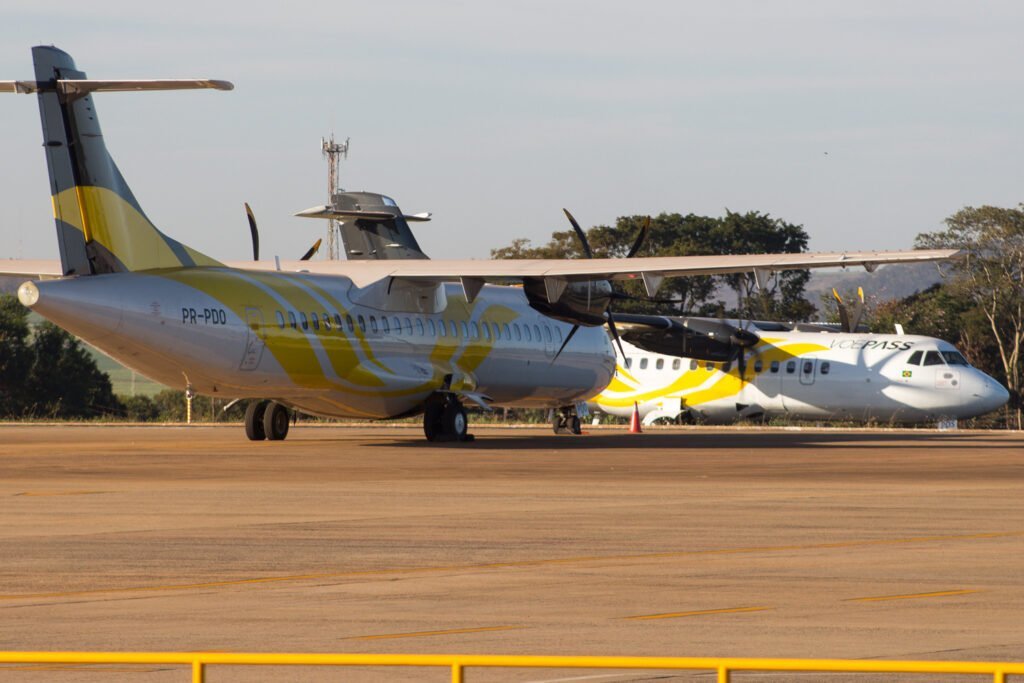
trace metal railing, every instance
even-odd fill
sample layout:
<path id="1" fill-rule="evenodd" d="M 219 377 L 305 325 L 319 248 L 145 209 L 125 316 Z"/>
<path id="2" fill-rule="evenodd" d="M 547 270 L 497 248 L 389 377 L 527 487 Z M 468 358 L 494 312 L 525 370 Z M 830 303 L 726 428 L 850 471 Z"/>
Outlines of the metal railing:
<path id="1" fill-rule="evenodd" d="M 174 652 L 0 652 L 0 664 L 143 664 L 182 665 L 191 667 L 192 683 L 204 683 L 206 667 L 231 665 L 320 666 L 440 667 L 450 669 L 452 683 L 463 683 L 467 668 L 551 668 L 574 669 L 691 670 L 716 672 L 718 683 L 729 683 L 731 673 L 744 671 L 787 672 L 961 674 L 990 676 L 995 683 L 1005 683 L 1009 675 L 1024 675 L 1024 662 L 907 661 L 824 659 L 714 658 L 581 656 L 454 655 L 247 653 Z"/>

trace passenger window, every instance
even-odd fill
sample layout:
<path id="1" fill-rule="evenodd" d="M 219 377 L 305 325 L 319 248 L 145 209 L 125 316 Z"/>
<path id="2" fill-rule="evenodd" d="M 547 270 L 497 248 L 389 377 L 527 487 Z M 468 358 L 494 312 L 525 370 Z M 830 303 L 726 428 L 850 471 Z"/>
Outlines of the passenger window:
<path id="1" fill-rule="evenodd" d="M 541 342 L 542 340 L 541 333 L 538 325 L 534 324 L 533 327 L 536 341 Z"/>
<path id="2" fill-rule="evenodd" d="M 802 370 L 803 374 L 808 375 L 813 373 L 814 366 L 812 361 L 804 361 Z"/>
<path id="3" fill-rule="evenodd" d="M 277 321 L 280 329 L 284 329 L 285 325 L 285 320 L 282 312 L 278 310 L 279 311 L 275 311 Z"/>
<path id="4" fill-rule="evenodd" d="M 820 367 L 820 374 L 824 375 L 828 375 L 830 372 L 830 361 L 823 361 Z"/>
<path id="5" fill-rule="evenodd" d="M 406 317 L 404 320 L 404 330 L 407 335 L 411 336 L 413 332 L 412 327 L 412 323 L 410 318 Z"/>
<path id="6" fill-rule="evenodd" d="M 360 332 L 365 333 L 366 329 L 366 325 L 364 317 L 361 315 L 357 315 L 357 322 Z"/>
<path id="7" fill-rule="evenodd" d="M 524 335 L 525 341 L 529 342 L 532 341 L 530 328 L 528 324 L 523 326 L 524 330 Z"/>
<path id="8" fill-rule="evenodd" d="M 645 357 L 640 360 L 639 369 L 643 370 L 647 368 L 648 364 L 648 358 Z"/>
<path id="9" fill-rule="evenodd" d="M 754 365 L 754 369 L 755 373 L 761 373 L 763 370 L 763 362 L 761 359 L 757 359 Z"/>
<path id="10" fill-rule="evenodd" d="M 672 364 L 672 369 L 675 370 L 679 370 L 681 366 L 681 359 L 677 358 L 674 358 Z"/>
<path id="11" fill-rule="evenodd" d="M 438 326 L 439 337 L 447 337 L 447 328 L 444 321 L 440 319 Z"/>
<path id="12" fill-rule="evenodd" d="M 917 350 L 912 353 L 908 359 L 907 363 L 911 365 L 920 365 L 923 355 L 923 351 Z"/>
<path id="13" fill-rule="evenodd" d="M 707 362 L 705 366 L 705 368 L 707 372 L 711 372 L 715 369 L 714 367 L 714 363 L 712 362 Z"/>
<path id="14" fill-rule="evenodd" d="M 390 325 L 387 316 L 382 316 L 381 321 L 381 327 L 382 331 L 385 335 L 390 334 Z"/>
<path id="15" fill-rule="evenodd" d="M 351 315 L 346 315 L 346 326 L 349 333 L 353 333 L 355 328 L 354 327 L 354 323 L 353 319 Z"/>
<path id="16" fill-rule="evenodd" d="M 786 363 L 786 370 L 787 374 L 791 374 L 795 373 L 796 367 L 796 361 L 791 360 Z"/>
<path id="17" fill-rule="evenodd" d="M 449 321 L 449 327 L 450 333 L 452 337 L 458 337 L 457 327 L 455 321 Z"/>
<path id="18" fill-rule="evenodd" d="M 490 340 L 491 337 L 489 325 L 485 322 L 481 324 L 483 336 L 484 340 Z"/>
<path id="19" fill-rule="evenodd" d="M 301 324 L 302 330 L 308 330 L 309 325 L 307 315 L 303 312 L 299 313 Z"/>
<path id="20" fill-rule="evenodd" d="M 560 344 L 564 343 L 563 342 L 563 336 L 561 332 L 560 328 L 556 327 L 555 331 L 557 335 L 557 342 Z"/>
<path id="21" fill-rule="evenodd" d="M 331 323 L 329 315 L 325 311 L 322 315 L 323 321 L 323 325 L 326 331 L 330 331 L 331 327 Z"/>
<path id="22" fill-rule="evenodd" d="M 466 339 L 470 339 L 469 329 L 466 321 L 461 321 L 461 327 L 462 337 Z"/>
<path id="23" fill-rule="evenodd" d="M 689 369 L 692 371 L 696 371 L 697 370 L 699 365 L 697 361 L 698 360 L 692 360 L 692 358 L 689 365 Z"/>
<path id="24" fill-rule="evenodd" d="M 432 337 L 437 337 L 437 332 L 435 322 L 431 319 L 427 319 L 427 323 L 429 331 L 429 335 Z"/>
<path id="25" fill-rule="evenodd" d="M 340 314 L 336 313 L 334 315 L 334 319 L 335 325 L 338 330 L 338 331 L 342 331 L 342 323 L 341 319 Z"/>
<path id="26" fill-rule="evenodd" d="M 780 364 L 778 360 L 773 360 L 770 364 L 770 373 L 779 373 Z"/>
<path id="27" fill-rule="evenodd" d="M 721 370 L 723 373 L 727 373 L 731 370 L 732 363 L 731 361 L 727 361 L 722 365 Z"/>
<path id="28" fill-rule="evenodd" d="M 509 326 L 506 322 L 503 326 L 504 338 L 510 341 L 512 340 L 512 337 Z"/>
<path id="29" fill-rule="evenodd" d="M 370 326 L 372 333 L 377 334 L 379 328 L 375 316 L 371 315 L 369 318 Z"/>
<path id="30" fill-rule="evenodd" d="M 297 323 L 296 318 L 294 312 L 290 311 L 288 313 L 289 324 L 292 329 L 297 329 Z"/>
<path id="31" fill-rule="evenodd" d="M 416 322 L 417 335 L 421 336 L 425 336 L 425 330 L 423 320 L 417 317 Z"/>
<path id="32" fill-rule="evenodd" d="M 522 340 L 522 336 L 520 327 L 519 327 L 518 323 L 515 323 L 514 326 L 515 337 L 516 341 L 520 341 Z"/>
<path id="33" fill-rule="evenodd" d="M 655 366 L 657 370 L 662 370 L 664 367 L 664 359 L 660 358 L 657 358 Z"/>
<path id="34" fill-rule="evenodd" d="M 923 365 L 925 366 L 940 365 L 944 364 L 942 359 L 940 355 L 937 351 L 927 351 L 924 357 Z"/>
<path id="35" fill-rule="evenodd" d="M 629 369 L 632 365 L 632 358 L 626 358 L 625 361 L 625 368 Z"/>
<path id="36" fill-rule="evenodd" d="M 548 343 L 551 343 L 553 338 L 551 332 L 549 325 L 545 324 L 544 327 L 545 338 Z"/>
<path id="37" fill-rule="evenodd" d="M 496 323 L 492 323 L 493 335 L 494 340 L 500 340 L 501 337 L 499 325 Z"/>
<path id="38" fill-rule="evenodd" d="M 475 340 L 480 339 L 480 332 L 478 324 L 475 321 L 470 323 L 471 331 L 471 338 Z"/>
<path id="39" fill-rule="evenodd" d="M 310 314 L 312 326 L 314 330 L 319 330 L 320 325 L 319 324 L 319 318 L 316 312 L 311 312 Z"/>

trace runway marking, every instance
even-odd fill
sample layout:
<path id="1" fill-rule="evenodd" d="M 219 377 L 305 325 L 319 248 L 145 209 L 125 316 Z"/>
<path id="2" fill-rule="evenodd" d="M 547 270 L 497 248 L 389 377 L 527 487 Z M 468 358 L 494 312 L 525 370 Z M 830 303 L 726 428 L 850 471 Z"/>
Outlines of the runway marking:
<path id="1" fill-rule="evenodd" d="M 526 628 L 522 626 L 495 626 L 491 627 L 475 627 L 456 629 L 401 633 L 346 637 L 341 640 L 373 640 L 418 637 L 424 637 L 457 634 L 498 631 L 517 630 Z"/>
<path id="2" fill-rule="evenodd" d="M 648 620 L 680 618 L 707 615 L 733 613 L 739 613 L 765 611 L 773 608 L 765 606 L 758 607 L 740 607 L 690 611 L 682 612 L 642 615 L 623 617 L 623 619 L 632 620 Z"/>
<path id="3" fill-rule="evenodd" d="M 59 664 L 39 664 L 37 665 L 0 665 L 0 672 L 7 671 L 80 671 L 112 673 L 153 673 L 172 670 L 173 667 L 154 668 L 150 667 L 144 668 L 140 665 L 114 666 Z"/>
<path id="4" fill-rule="evenodd" d="M 15 497 L 44 497 L 65 496 L 88 495 L 93 495 L 109 493 L 105 491 L 89 491 L 83 490 L 81 491 L 27 491 L 14 494 Z"/>
<path id="5" fill-rule="evenodd" d="M 912 594 L 850 598 L 843 601 L 873 602 L 878 601 L 903 600 L 942 597 L 972 594 L 982 591 L 979 589 L 965 589 L 961 590 L 953 590 Z"/>
<path id="6" fill-rule="evenodd" d="M 989 540 L 1024 536 L 1024 531 L 922 536 L 891 539 L 868 539 L 837 542 L 676 551 L 633 554 L 582 556 L 474 564 L 387 568 L 272 576 L 192 583 L 119 587 L 17 594 L 0 594 L 0 601 L 36 599 L 147 592 L 180 591 L 330 579 L 370 577 L 391 574 L 413 575 L 451 572 L 552 566 L 587 563 L 638 561 L 720 555 L 765 553 L 866 547 L 952 541 Z"/>

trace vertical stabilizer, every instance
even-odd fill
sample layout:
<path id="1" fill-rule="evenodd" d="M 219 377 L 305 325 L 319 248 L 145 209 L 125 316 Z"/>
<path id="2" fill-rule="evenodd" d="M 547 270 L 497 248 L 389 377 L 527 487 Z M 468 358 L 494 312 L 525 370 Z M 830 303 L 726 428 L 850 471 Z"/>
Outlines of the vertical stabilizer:
<path id="1" fill-rule="evenodd" d="M 204 265 L 220 265 L 216 261 L 166 236 L 155 227 L 142 210 L 105 146 L 92 96 L 95 90 L 167 89 L 170 82 L 111 82 L 87 81 L 84 73 L 77 70 L 71 56 L 55 47 L 41 46 L 32 49 L 36 81 L 32 86 L 38 97 L 54 212 L 63 271 L 67 275 L 83 275 Z M 85 81 L 78 87 L 68 87 L 68 81 Z"/>

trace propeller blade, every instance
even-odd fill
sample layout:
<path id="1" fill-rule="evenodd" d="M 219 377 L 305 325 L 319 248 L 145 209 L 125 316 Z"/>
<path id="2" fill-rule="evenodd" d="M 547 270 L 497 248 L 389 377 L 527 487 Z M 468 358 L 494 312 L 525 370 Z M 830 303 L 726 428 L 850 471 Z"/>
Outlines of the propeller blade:
<path id="1" fill-rule="evenodd" d="M 858 287 L 858 301 L 855 305 L 850 322 L 851 326 L 850 332 L 856 332 L 865 312 L 865 301 L 863 289 L 864 288 Z"/>
<path id="2" fill-rule="evenodd" d="M 650 229 L 651 217 L 647 216 L 644 223 L 641 227 L 632 246 L 627 254 L 626 258 L 631 258 L 636 255 L 646 239 Z"/>
<path id="3" fill-rule="evenodd" d="M 307 261 L 311 259 L 318 251 L 320 247 L 322 242 L 322 238 L 317 240 L 314 244 L 300 259 L 302 261 Z"/>
<path id="4" fill-rule="evenodd" d="M 847 333 L 852 331 L 850 323 L 851 323 L 849 315 L 847 310 L 845 304 L 835 288 L 833 288 L 832 291 L 833 296 L 837 302 L 840 321 L 842 331 Z"/>
<path id="5" fill-rule="evenodd" d="M 594 258 L 585 234 L 574 217 L 567 209 L 563 208 L 563 211 L 570 222 L 580 241 L 584 252 L 588 259 Z"/>
<path id="6" fill-rule="evenodd" d="M 608 317 L 608 327 L 612 334 L 613 338 L 618 346 L 623 359 L 625 360 L 626 357 L 625 354 L 620 337 L 615 326 L 614 320 L 611 314 L 609 312 Z"/>
<path id="7" fill-rule="evenodd" d="M 568 334 L 552 360 L 552 364 L 555 362 L 579 328 L 580 326 L 574 324 L 572 328 Z"/>
<path id="8" fill-rule="evenodd" d="M 253 253 L 253 261 L 259 261 L 259 238 L 256 220 L 250 206 L 246 203 L 244 204 L 251 233 Z"/>

